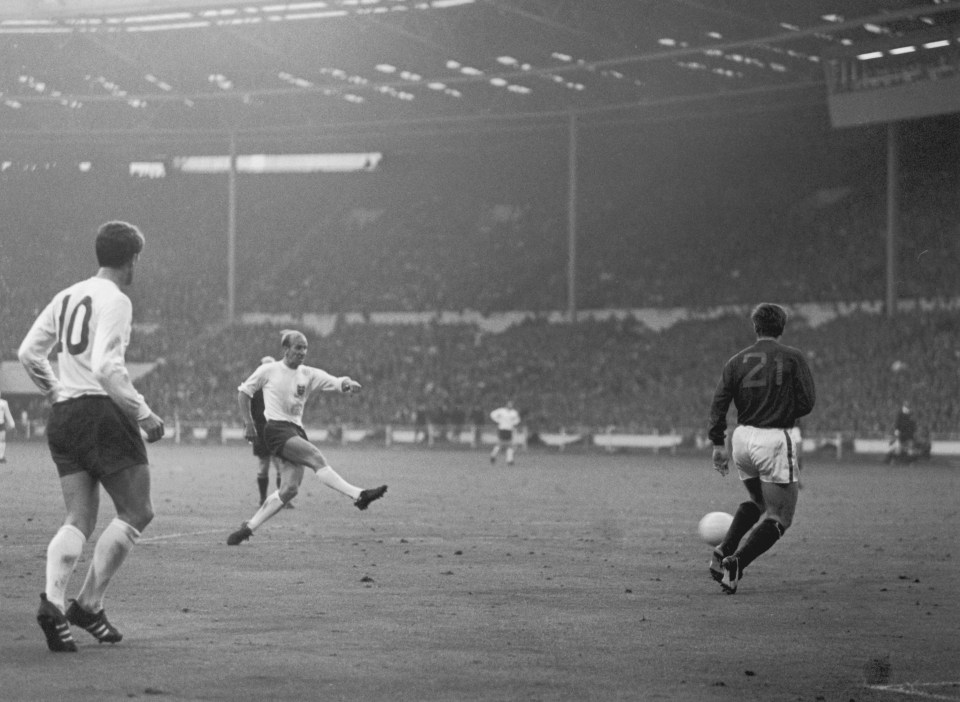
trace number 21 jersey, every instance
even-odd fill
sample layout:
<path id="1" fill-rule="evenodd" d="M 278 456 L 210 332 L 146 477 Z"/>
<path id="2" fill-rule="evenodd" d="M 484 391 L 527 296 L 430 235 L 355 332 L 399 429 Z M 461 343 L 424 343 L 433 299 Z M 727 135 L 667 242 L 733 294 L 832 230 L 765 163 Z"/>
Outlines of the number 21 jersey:
<path id="1" fill-rule="evenodd" d="M 720 381 L 715 392 L 710 417 L 709 436 L 714 445 L 722 445 L 726 426 L 726 416 L 731 400 L 736 407 L 738 423 L 759 428 L 792 428 L 796 420 L 810 413 L 814 406 L 816 398 L 815 386 L 811 372 L 803 353 L 797 349 L 768 338 L 762 338 L 752 345 L 740 351 L 725 363 Z"/>

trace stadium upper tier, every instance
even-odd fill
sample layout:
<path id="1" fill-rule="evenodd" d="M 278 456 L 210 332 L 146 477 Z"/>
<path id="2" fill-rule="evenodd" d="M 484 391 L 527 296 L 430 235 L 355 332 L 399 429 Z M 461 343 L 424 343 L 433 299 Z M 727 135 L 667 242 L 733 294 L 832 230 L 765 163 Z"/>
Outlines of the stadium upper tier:
<path id="1" fill-rule="evenodd" d="M 388 153 L 380 170 L 352 174 L 239 176 L 236 191 L 236 311 L 341 313 L 357 311 L 550 310 L 567 308 L 570 210 L 564 149 L 532 138 L 512 145 Z M 797 144 L 778 152 L 708 140 L 680 151 L 683 130 L 657 132 L 651 145 L 602 141 L 583 147 L 575 204 L 576 257 L 575 300 L 578 309 L 719 305 L 769 299 L 790 303 L 883 299 L 885 290 L 887 209 L 882 147 L 870 140 Z M 177 174 L 159 180 L 129 177 L 123 163 L 104 159 L 83 173 L 65 163 L 31 170 L 16 162 L 0 171 L 1 240 L 0 274 L 5 318 L 27 317 L 65 281 L 92 269 L 92 231 L 107 218 L 123 218 L 140 225 L 149 239 L 133 293 L 140 322 L 187 318 L 208 324 L 224 320 L 228 287 L 228 189 L 226 176 Z M 956 147 L 927 142 L 913 159 L 905 153 L 901 189 L 897 289 L 901 297 L 951 297 L 960 291 L 951 262 L 957 260 L 958 182 Z"/>

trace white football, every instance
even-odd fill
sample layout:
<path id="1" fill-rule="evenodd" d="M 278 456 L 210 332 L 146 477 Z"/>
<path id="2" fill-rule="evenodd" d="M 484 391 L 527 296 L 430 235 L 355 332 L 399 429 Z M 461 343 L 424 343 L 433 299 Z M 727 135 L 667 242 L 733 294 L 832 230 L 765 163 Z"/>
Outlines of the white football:
<path id="1" fill-rule="evenodd" d="M 733 520 L 733 515 L 723 512 L 711 512 L 702 517 L 698 525 L 698 532 L 703 541 L 712 546 L 717 546 L 723 540 Z"/>

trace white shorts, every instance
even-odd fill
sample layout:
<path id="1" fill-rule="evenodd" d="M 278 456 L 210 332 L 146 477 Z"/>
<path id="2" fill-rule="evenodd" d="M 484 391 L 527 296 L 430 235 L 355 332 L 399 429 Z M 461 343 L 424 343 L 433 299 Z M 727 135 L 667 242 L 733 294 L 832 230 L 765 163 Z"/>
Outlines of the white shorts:
<path id="1" fill-rule="evenodd" d="M 732 437 L 732 457 L 741 479 L 758 478 L 763 482 L 786 484 L 799 481 L 799 466 L 800 438 L 798 429 L 760 428 L 741 425 L 734 430 Z"/>

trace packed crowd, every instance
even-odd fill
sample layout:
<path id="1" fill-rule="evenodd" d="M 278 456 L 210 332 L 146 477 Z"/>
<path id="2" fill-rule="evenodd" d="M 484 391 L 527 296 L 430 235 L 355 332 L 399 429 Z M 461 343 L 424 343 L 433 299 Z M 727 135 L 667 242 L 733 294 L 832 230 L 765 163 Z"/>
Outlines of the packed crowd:
<path id="1" fill-rule="evenodd" d="M 348 374 L 364 384 L 365 392 L 351 398 L 312 398 L 307 414 L 320 424 L 413 425 L 418 412 L 427 412 L 433 423 L 448 424 L 449 418 L 482 415 L 508 398 L 513 399 L 530 431 L 575 431 L 676 432 L 695 434 L 702 431 L 720 367 L 729 355 L 752 341 L 752 331 L 743 313 L 714 319 L 682 322 L 655 332 L 632 319 L 555 324 L 533 319 L 500 333 L 483 333 L 474 325 L 411 325 L 341 324 L 328 336 L 311 335 L 310 362 L 336 374 Z M 811 328 L 799 317 L 792 322 L 783 341 L 805 349 L 818 382 L 819 399 L 816 412 L 804 423 L 805 430 L 818 435 L 840 431 L 859 436 L 886 436 L 900 402 L 911 400 L 922 428 L 942 436 L 954 435 L 960 425 L 960 381 L 955 370 L 960 354 L 960 325 L 953 311 L 905 313 L 894 320 L 860 311 Z M 279 355 L 279 327 L 229 327 L 170 346 L 172 352 L 140 385 L 164 412 L 195 422 L 236 422 L 236 387 L 266 354 Z M 155 341 L 150 334 L 131 350 L 131 357 L 154 358 Z"/>
<path id="2" fill-rule="evenodd" d="M 567 303 L 566 163 L 555 151 L 530 150 L 514 152 L 494 149 L 450 156 L 441 151 L 399 154 L 379 172 L 346 175 L 240 176 L 238 186 L 236 310 L 279 314 L 470 310 L 482 312 L 565 310 Z M 576 302 L 580 309 L 675 308 L 699 309 L 769 300 L 790 304 L 876 301 L 884 299 L 885 181 L 865 175 L 862 161 L 790 152 L 757 175 L 745 162 L 718 162 L 701 172 L 667 147 L 642 159 L 627 148 L 585 159 L 580 168 Z M 10 361 L 32 318 L 64 281 L 91 273 L 91 233 L 105 219 L 121 214 L 144 229 L 149 239 L 131 293 L 139 326 L 128 359 L 160 362 L 144 383 L 160 408 L 189 420 L 234 420 L 233 390 L 261 356 L 276 352 L 276 329 L 224 325 L 227 294 L 227 178 L 178 174 L 159 180 L 131 178 L 116 164 L 107 169 L 96 166 L 87 175 L 56 168 L 41 172 L 1 172 L 0 355 Z M 686 322 L 657 333 L 634 322 L 582 322 L 573 326 L 530 322 L 493 335 L 471 325 L 384 326 L 342 323 L 326 338 L 315 337 L 311 354 L 319 366 L 361 378 L 372 390 L 348 402 L 323 405 L 331 421 L 366 423 L 409 422 L 425 412 L 459 417 L 514 397 L 529 423 L 546 429 L 614 426 L 633 431 L 699 428 L 722 359 L 751 338 L 742 318 L 709 322 Z M 811 429 L 884 433 L 897 402 L 910 396 L 933 432 L 952 433 L 959 427 L 951 314 L 933 312 L 897 316 L 853 315 L 813 328 L 790 326 L 791 339 L 810 352 L 825 398 L 809 424 Z M 946 305 L 960 294 L 952 263 L 958 259 L 958 172 L 914 167 L 903 174 L 898 292 L 904 298 L 923 297 Z"/>
<path id="3" fill-rule="evenodd" d="M 634 320 L 582 321 L 572 325 L 533 319 L 494 334 L 470 324 L 391 325 L 341 322 L 327 337 L 304 328 L 311 338 L 309 362 L 336 374 L 348 374 L 362 382 L 366 391 L 350 398 L 313 398 L 307 415 L 319 424 L 411 425 L 425 412 L 432 423 L 446 424 L 449 417 L 481 416 L 511 397 L 532 431 L 594 431 L 610 428 L 630 432 L 701 432 L 722 361 L 751 340 L 752 333 L 742 313 L 713 320 L 683 321 L 656 332 Z M 960 423 L 960 380 L 955 370 L 960 354 L 960 325 L 953 310 L 903 313 L 893 320 L 876 313 L 856 312 L 812 328 L 797 317 L 784 340 L 807 350 L 821 396 L 816 411 L 805 423 L 806 430 L 816 433 L 842 431 L 861 436 L 886 436 L 898 403 L 910 399 L 924 428 L 942 436 L 955 434 Z M 194 326 L 183 323 L 138 329 L 128 350 L 128 361 L 157 362 L 156 368 L 137 383 L 159 411 L 188 423 L 237 423 L 236 388 L 265 355 L 279 355 L 280 326 L 212 326 L 197 334 Z"/>

